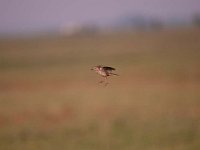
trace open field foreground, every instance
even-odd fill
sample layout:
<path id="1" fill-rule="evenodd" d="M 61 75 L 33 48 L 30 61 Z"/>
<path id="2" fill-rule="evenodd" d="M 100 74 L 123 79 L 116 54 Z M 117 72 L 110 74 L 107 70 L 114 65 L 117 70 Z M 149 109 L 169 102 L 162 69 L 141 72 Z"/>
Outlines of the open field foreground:
<path id="1" fill-rule="evenodd" d="M 195 150 L 200 149 L 200 29 L 178 29 L 180 30 L 157 31 L 153 32 L 117 33 L 101 35 L 76 36 L 72 37 L 54 37 L 14 40 L 0 40 L 0 150 L 7 150 L 115 150 Z M 102 64 L 109 65 L 116 68 L 116 71 L 120 76 L 109 78 L 110 84 L 106 87 L 98 83 L 101 78 L 89 69 L 97 64 Z"/>

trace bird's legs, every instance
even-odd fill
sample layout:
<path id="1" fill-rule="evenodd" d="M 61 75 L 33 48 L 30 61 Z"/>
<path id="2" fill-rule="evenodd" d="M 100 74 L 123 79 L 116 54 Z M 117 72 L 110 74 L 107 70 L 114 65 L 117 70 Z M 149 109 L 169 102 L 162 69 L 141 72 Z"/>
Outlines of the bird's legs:
<path id="1" fill-rule="evenodd" d="M 104 77 L 104 80 L 102 80 L 98 83 L 105 83 L 105 86 L 109 85 L 108 84 L 107 77 Z"/>
<path id="2" fill-rule="evenodd" d="M 99 83 L 103 83 L 105 81 L 102 80 L 100 81 L 99 82 Z"/>
<path id="3" fill-rule="evenodd" d="M 101 81 L 98 82 L 101 83 L 105 82 L 105 80 L 101 80 Z"/>
<path id="4" fill-rule="evenodd" d="M 103 78 L 105 79 L 104 82 L 105 82 L 105 86 L 109 85 L 108 84 L 107 77 Z"/>

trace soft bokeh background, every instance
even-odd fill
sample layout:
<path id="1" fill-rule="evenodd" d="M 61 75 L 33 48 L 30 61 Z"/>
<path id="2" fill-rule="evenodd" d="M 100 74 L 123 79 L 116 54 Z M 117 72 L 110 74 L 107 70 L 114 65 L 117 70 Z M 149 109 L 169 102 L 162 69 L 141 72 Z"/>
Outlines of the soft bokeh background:
<path id="1" fill-rule="evenodd" d="M 200 43 L 200 4 L 198 0 L 99 0 L 59 0 L 55 1 L 39 0 L 20 0 L 16 1 L 0 0 L 0 150 L 53 150 L 57 149 L 90 150 L 183 150 L 200 149 Z M 117 68 L 116 72 L 121 76 L 109 78 L 110 84 L 106 87 L 98 83 L 101 78 L 89 69 L 98 64 L 108 65 Z"/>

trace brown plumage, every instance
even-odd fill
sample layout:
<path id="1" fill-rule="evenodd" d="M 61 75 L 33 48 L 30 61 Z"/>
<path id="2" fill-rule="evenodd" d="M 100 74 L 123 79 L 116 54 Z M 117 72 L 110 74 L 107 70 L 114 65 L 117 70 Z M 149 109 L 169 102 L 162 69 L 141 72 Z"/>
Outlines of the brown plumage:
<path id="1" fill-rule="evenodd" d="M 114 69 L 116 68 L 105 66 L 99 65 L 94 67 L 90 70 L 94 70 L 95 72 L 103 77 L 104 77 L 104 81 L 100 81 L 99 83 L 101 83 L 105 82 L 105 86 L 106 85 L 108 84 L 107 79 L 108 76 L 114 75 L 118 76 L 119 75 L 111 72 L 117 69 Z"/>

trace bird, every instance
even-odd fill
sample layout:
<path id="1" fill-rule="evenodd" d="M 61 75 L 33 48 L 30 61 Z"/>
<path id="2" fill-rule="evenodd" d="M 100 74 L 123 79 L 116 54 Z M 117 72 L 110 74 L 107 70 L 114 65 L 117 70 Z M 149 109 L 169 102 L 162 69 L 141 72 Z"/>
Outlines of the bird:
<path id="1" fill-rule="evenodd" d="M 94 66 L 91 70 L 95 71 L 96 73 L 105 78 L 103 79 L 105 80 L 103 80 L 98 83 L 103 83 L 104 81 L 105 85 L 105 87 L 108 83 L 107 78 L 108 76 L 112 76 L 113 75 L 117 76 L 119 75 L 114 73 L 111 71 L 117 70 L 115 68 L 101 65 L 96 65 L 98 66 Z"/>

